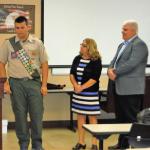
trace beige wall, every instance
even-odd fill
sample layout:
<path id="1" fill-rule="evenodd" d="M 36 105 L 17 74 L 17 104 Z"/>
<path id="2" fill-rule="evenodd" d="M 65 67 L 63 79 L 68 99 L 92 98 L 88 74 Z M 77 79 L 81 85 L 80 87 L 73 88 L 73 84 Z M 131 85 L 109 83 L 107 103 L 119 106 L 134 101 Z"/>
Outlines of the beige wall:
<path id="1" fill-rule="evenodd" d="M 63 93 L 58 94 L 54 94 L 50 93 L 44 99 L 44 105 L 45 109 L 44 114 L 44 120 L 69 120 L 69 95 Z M 0 0 L 0 4 L 20 4 L 35 5 L 35 37 L 36 35 L 39 39 L 41 36 L 41 18 L 40 13 L 41 15 L 40 9 L 41 11 L 40 6 L 41 8 L 40 0 Z M 5 95 L 5 97 L 2 102 L 2 117 L 3 119 L 7 119 L 10 121 L 14 121 L 14 118 L 13 113 L 11 107 L 10 99 L 8 95 Z M 55 76 L 51 75 L 51 69 L 49 72 L 49 77 L 48 81 L 51 83 L 61 84 L 65 84 L 68 86 L 66 87 L 71 87 L 71 84 L 69 80 L 69 76 Z M 0 44 L 7 38 L 11 37 L 13 35 L 11 34 L 0 34 Z M 100 86 L 103 87 L 107 87 L 107 78 L 106 76 L 102 76 L 101 78 L 101 82 Z"/>

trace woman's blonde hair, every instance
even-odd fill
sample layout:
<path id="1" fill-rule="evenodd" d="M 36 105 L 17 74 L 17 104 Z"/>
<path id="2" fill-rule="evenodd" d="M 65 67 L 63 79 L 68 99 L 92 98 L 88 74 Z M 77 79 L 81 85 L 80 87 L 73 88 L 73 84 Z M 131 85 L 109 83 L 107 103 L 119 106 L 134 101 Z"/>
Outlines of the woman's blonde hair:
<path id="1" fill-rule="evenodd" d="M 101 57 L 97 48 L 97 45 L 94 39 L 88 38 L 87 38 L 83 40 L 86 44 L 87 46 L 87 48 L 89 52 L 90 58 L 93 60 L 101 59 Z"/>

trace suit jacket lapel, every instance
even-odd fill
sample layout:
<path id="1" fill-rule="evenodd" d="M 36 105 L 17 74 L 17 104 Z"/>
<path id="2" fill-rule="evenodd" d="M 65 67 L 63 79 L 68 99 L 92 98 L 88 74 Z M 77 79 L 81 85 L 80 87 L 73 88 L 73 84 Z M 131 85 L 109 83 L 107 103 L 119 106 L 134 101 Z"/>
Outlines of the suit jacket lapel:
<path id="1" fill-rule="evenodd" d="M 115 56 L 115 61 L 113 62 L 115 62 L 119 53 L 119 52 L 121 49 L 123 45 L 123 43 L 121 43 L 118 48 L 117 51 L 117 52 Z"/>
<path id="2" fill-rule="evenodd" d="M 131 45 L 131 43 L 129 43 L 125 48 L 121 54 L 120 55 L 118 59 L 119 62 L 120 59 L 127 50 L 130 49 Z"/>
<path id="3" fill-rule="evenodd" d="M 131 49 L 133 43 L 138 37 L 139 36 L 136 37 L 130 42 L 129 43 L 125 48 L 121 54 L 120 55 L 117 61 L 118 63 L 120 59 L 123 55 L 128 49 Z M 118 52 L 119 52 L 121 48 L 120 48 Z M 117 54 L 118 54 L 118 53 L 117 52 Z"/>

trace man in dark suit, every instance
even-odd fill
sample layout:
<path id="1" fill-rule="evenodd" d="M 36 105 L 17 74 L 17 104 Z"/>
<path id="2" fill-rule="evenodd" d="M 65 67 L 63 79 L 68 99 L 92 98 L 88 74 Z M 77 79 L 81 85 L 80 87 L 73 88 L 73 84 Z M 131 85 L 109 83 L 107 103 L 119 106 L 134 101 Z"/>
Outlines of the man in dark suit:
<path id="1" fill-rule="evenodd" d="M 116 54 L 111 62 L 107 73 L 110 80 L 114 81 L 115 91 L 115 108 L 116 118 L 119 123 L 132 123 L 137 121 L 136 117 L 141 108 L 144 93 L 145 87 L 145 69 L 147 62 L 148 53 L 148 49 L 144 41 L 141 40 L 138 36 L 138 25 L 136 21 L 132 20 L 127 20 L 129 21 L 124 22 L 122 28 L 122 38 L 125 40 L 118 47 Z M 129 146 L 126 136 L 121 134 L 119 137 L 117 145 L 108 148 L 114 150 L 112 149 L 128 148 Z"/>

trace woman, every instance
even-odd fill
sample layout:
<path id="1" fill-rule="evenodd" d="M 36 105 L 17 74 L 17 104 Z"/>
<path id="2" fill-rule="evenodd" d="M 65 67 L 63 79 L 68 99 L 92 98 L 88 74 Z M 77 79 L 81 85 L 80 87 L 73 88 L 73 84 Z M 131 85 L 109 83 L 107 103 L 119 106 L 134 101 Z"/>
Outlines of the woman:
<path id="1" fill-rule="evenodd" d="M 82 41 L 84 42 L 80 44 L 80 55 L 76 56 L 72 64 L 71 70 L 70 73 L 70 79 L 72 84 L 74 88 L 74 92 L 72 102 L 72 111 L 76 113 L 77 113 L 77 117 L 78 137 L 78 142 L 73 149 L 74 150 L 78 150 L 85 149 L 86 145 L 84 139 L 84 130 L 81 126 L 86 123 L 86 115 L 88 115 L 89 119 L 89 123 L 93 124 L 97 124 L 97 120 L 96 116 L 101 114 L 100 113 L 99 94 L 99 80 L 101 73 L 102 68 L 101 59 L 100 55 L 97 49 L 97 45 L 95 41 L 93 39 L 87 38 Z M 91 150 L 98 150 L 97 144 L 97 140 L 94 136 L 92 139 L 92 145 Z"/>

